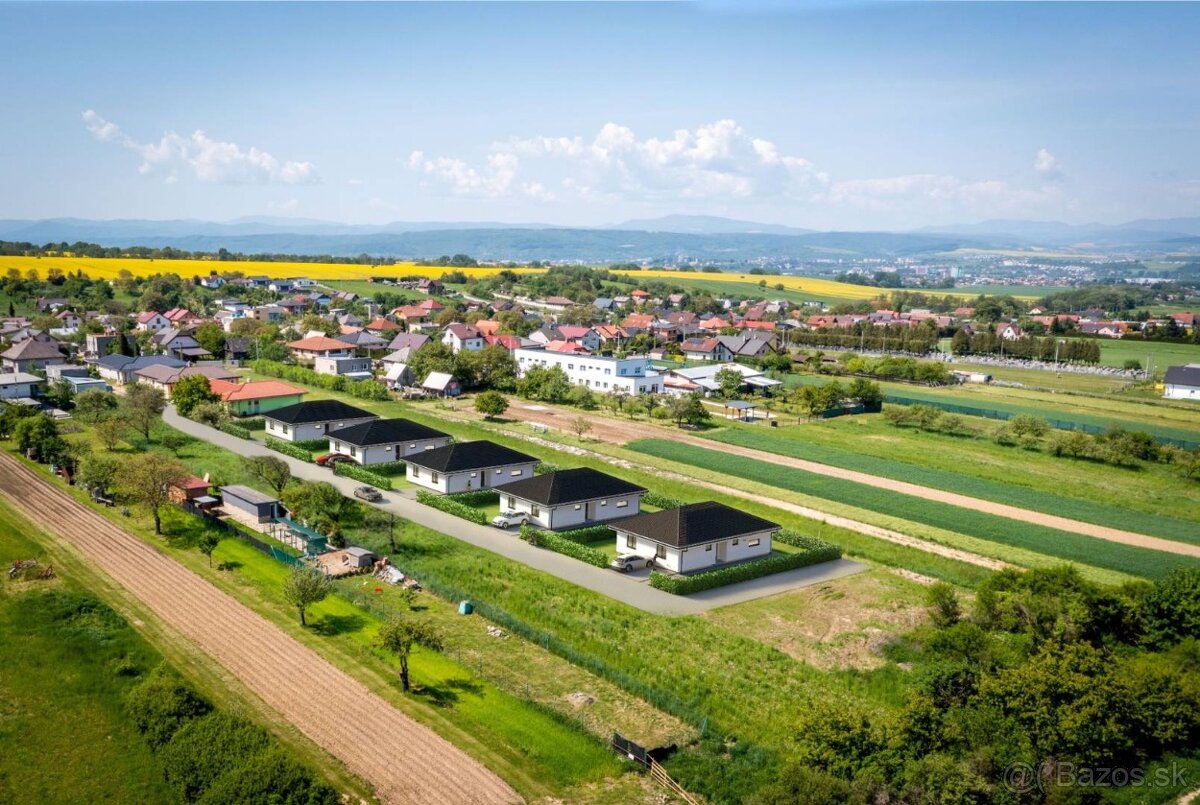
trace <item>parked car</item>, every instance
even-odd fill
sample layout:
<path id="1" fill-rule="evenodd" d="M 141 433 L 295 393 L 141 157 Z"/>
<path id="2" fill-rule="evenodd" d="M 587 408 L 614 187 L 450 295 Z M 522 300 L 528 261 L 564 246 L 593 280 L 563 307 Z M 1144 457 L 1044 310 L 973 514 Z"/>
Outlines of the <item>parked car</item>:
<path id="1" fill-rule="evenodd" d="M 354 489 L 353 493 L 355 497 L 368 502 L 380 502 L 384 499 L 382 494 L 376 488 L 369 486 L 362 486 Z"/>
<path id="2" fill-rule="evenodd" d="M 638 567 L 652 567 L 654 563 L 653 558 L 647 558 L 637 554 L 621 554 L 614 558 L 609 566 L 621 572 L 629 572 Z"/>
<path id="3" fill-rule="evenodd" d="M 315 461 L 317 465 L 325 467 L 331 467 L 338 462 L 352 461 L 351 457 L 347 455 L 338 453 L 330 453 L 319 456 Z"/>
<path id="4" fill-rule="evenodd" d="M 494 527 L 503 528 L 509 528 L 513 526 L 525 526 L 528 522 L 528 516 L 526 513 L 514 511 L 502 512 L 492 519 L 491 523 Z"/>

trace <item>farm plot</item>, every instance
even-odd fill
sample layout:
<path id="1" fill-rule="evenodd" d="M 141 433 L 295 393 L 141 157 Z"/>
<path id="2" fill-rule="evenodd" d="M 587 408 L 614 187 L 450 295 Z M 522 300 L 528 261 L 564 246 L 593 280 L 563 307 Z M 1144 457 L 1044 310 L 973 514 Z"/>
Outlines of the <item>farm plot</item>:
<path id="1" fill-rule="evenodd" d="M 785 470 L 770 462 L 722 454 L 714 450 L 662 440 L 640 440 L 627 446 L 634 451 L 698 467 L 721 466 L 725 472 L 744 479 L 872 510 L 911 521 L 1079 563 L 1156 579 L 1164 576 L 1176 566 L 1200 567 L 1200 558 L 1174 555 L 1135 546 L 1116 543 L 1004 518 L 865 485 L 790 468 Z"/>

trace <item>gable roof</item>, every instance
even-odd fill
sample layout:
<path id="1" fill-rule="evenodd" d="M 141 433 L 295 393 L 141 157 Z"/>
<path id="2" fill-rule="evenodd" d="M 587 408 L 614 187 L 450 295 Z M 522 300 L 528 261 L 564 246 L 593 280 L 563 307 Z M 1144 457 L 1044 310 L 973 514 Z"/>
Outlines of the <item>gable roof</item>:
<path id="1" fill-rule="evenodd" d="M 521 463 L 537 463 L 538 459 L 501 445 L 485 440 L 458 443 L 404 457 L 408 463 L 439 472 L 453 472 L 482 469 Z"/>
<path id="2" fill-rule="evenodd" d="M 366 446 L 399 443 L 417 440 L 449 437 L 445 433 L 407 419 L 397 418 L 395 419 L 379 419 L 330 432 L 328 437 L 359 446 Z"/>
<path id="3" fill-rule="evenodd" d="M 588 467 L 583 467 L 547 473 L 496 487 L 498 492 L 544 505 L 557 505 L 646 491 L 643 487 Z"/>
<path id="4" fill-rule="evenodd" d="M 343 351 L 349 349 L 349 345 L 345 342 L 324 336 L 312 336 L 288 343 L 287 345 L 290 349 L 294 349 L 319 352 L 338 351 Z"/>
<path id="5" fill-rule="evenodd" d="M 121 371 L 133 372 L 152 365 L 162 365 L 170 367 L 180 368 L 186 365 L 184 361 L 173 356 L 159 355 L 150 355 L 133 357 L 116 354 L 105 355 L 97 364 L 103 368 Z"/>
<path id="6" fill-rule="evenodd" d="M 277 380 L 248 381 L 244 382 L 231 382 L 220 379 L 210 378 L 210 390 L 218 395 L 224 402 L 234 402 L 283 396 L 302 395 L 307 393 L 305 389 L 299 388 Z"/>
<path id="7" fill-rule="evenodd" d="M 418 349 L 425 344 L 429 342 L 430 338 L 428 335 L 420 333 L 398 333 L 391 341 L 388 346 L 391 350 L 401 350 L 406 348 L 413 349 Z"/>
<path id="8" fill-rule="evenodd" d="M 620 520 L 612 524 L 615 529 L 676 547 L 684 547 L 712 542 L 751 533 L 781 528 L 778 524 L 719 503 L 708 501 L 636 516 Z"/>
<path id="9" fill-rule="evenodd" d="M 262 414 L 265 418 L 289 424 L 300 424 L 349 419 L 370 418 L 378 416 L 367 411 L 349 405 L 339 400 L 326 399 L 301 402 Z"/>
<path id="10" fill-rule="evenodd" d="M 1189 364 L 1182 366 L 1176 366 L 1168 367 L 1164 376 L 1164 383 L 1176 385 L 1180 385 L 1200 387 L 1200 364 Z"/>
<path id="11" fill-rule="evenodd" d="M 63 358 L 63 354 L 59 349 L 56 343 L 49 343 L 32 337 L 22 341 L 11 347 L 0 355 L 0 357 L 11 360 L 28 360 L 59 359 Z"/>

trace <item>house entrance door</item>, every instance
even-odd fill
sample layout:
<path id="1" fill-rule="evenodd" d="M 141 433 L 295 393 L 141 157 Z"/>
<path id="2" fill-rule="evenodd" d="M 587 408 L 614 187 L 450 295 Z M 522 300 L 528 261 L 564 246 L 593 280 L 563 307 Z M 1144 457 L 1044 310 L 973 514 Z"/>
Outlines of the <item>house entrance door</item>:
<path id="1" fill-rule="evenodd" d="M 726 561 L 727 549 L 727 542 L 723 541 L 716 544 L 716 559 L 717 563 L 723 563 Z"/>

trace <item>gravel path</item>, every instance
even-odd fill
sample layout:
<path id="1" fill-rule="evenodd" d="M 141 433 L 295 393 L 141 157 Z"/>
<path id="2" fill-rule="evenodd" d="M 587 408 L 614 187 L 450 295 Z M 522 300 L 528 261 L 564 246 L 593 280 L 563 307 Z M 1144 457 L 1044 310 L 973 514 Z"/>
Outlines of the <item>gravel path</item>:
<path id="1" fill-rule="evenodd" d="M 36 523 L 72 544 L 84 557 L 123 586 L 170 625 L 219 662 L 278 713 L 374 787 L 384 802 L 458 805 L 520 802 L 521 798 L 504 781 L 435 732 L 404 715 L 366 687 L 209 582 L 50 485 L 6 453 L 0 456 L 0 492 Z"/>
<path id="2" fill-rule="evenodd" d="M 640 438 L 667 439 L 732 455 L 736 455 L 823 475 L 1020 521 L 1124 544 L 1175 554 L 1200 557 L 1200 545 L 1179 542 L 1076 520 L 861 472 L 702 438 L 686 432 L 670 430 L 655 425 L 596 416 L 589 418 L 592 428 L 590 435 L 612 444 L 621 444 Z M 533 407 L 517 405 L 509 409 L 509 415 L 570 432 L 569 423 L 574 414 L 544 406 Z M 829 522 L 833 522 L 831 517 L 821 516 Z"/>

